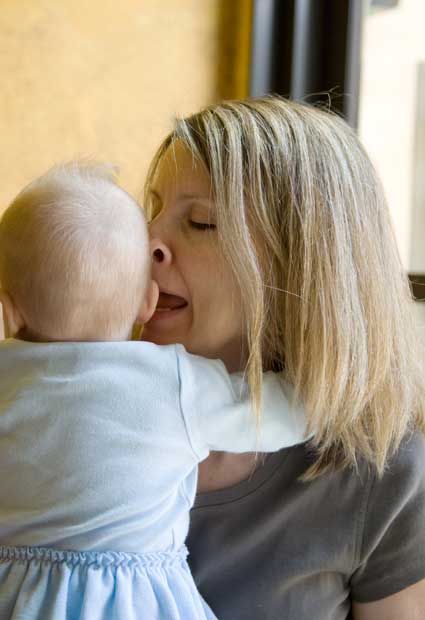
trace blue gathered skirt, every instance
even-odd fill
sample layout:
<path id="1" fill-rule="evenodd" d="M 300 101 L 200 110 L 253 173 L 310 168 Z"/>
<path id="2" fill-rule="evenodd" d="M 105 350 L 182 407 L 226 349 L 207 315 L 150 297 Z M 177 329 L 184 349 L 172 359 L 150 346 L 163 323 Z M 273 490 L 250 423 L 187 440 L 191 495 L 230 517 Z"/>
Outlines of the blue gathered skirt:
<path id="1" fill-rule="evenodd" d="M 39 547 L 0 547 L 0 620 L 216 620 L 215 616 L 197 591 L 186 560 L 187 552 L 185 548 L 177 553 L 139 553 L 65 551 Z"/>

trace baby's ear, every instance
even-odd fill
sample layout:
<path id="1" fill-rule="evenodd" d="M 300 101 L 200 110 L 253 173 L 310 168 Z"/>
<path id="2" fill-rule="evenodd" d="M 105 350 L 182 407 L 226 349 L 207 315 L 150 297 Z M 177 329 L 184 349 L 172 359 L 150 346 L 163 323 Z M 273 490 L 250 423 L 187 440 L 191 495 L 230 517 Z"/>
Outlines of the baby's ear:
<path id="1" fill-rule="evenodd" d="M 137 317 L 136 322 L 140 324 L 144 324 L 147 323 L 155 311 L 158 302 L 159 294 L 159 288 L 157 282 L 153 280 L 151 280 L 146 290 L 145 297 L 143 301 Z"/>
<path id="2" fill-rule="evenodd" d="M 14 337 L 21 329 L 25 327 L 25 321 L 23 318 L 21 313 L 13 301 L 8 292 L 0 288 L 0 302 L 2 305 L 5 336 L 8 337 Z"/>

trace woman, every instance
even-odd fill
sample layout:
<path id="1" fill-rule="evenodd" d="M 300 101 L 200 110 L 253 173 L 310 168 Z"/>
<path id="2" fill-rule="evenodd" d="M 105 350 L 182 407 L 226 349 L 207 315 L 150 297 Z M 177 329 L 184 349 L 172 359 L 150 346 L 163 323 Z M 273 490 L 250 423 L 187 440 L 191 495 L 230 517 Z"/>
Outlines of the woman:
<path id="1" fill-rule="evenodd" d="M 144 338 L 160 344 L 180 342 L 193 353 L 222 359 L 230 371 L 246 370 L 257 415 L 263 369 L 283 369 L 307 411 L 314 440 L 270 456 L 215 454 L 200 466 L 198 502 L 193 511 L 188 545 L 195 578 L 201 591 L 221 620 L 344 620 L 406 620 L 425 618 L 425 393 L 423 360 L 411 314 L 412 299 L 399 259 L 384 198 L 373 168 L 353 132 L 339 118 L 314 108 L 274 98 L 217 104 L 179 122 L 157 152 L 147 179 L 146 196 L 154 238 L 153 271 L 161 291 L 157 312 L 145 328 Z"/>

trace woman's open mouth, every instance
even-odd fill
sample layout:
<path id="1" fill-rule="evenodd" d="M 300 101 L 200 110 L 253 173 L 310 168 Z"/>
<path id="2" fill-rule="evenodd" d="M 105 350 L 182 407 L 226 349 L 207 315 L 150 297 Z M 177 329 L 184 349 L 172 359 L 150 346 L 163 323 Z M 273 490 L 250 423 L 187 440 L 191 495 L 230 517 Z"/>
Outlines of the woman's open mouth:
<path id="1" fill-rule="evenodd" d="M 188 304 L 186 300 L 179 296 L 163 292 L 160 292 L 156 309 L 149 322 L 167 320 L 173 318 L 185 308 L 186 308 Z"/>

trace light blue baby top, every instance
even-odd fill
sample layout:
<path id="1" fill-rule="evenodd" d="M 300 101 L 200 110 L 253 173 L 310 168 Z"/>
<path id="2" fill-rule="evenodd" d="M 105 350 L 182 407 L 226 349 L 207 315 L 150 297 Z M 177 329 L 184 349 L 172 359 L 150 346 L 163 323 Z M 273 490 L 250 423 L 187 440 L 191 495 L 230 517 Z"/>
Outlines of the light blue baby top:
<path id="1" fill-rule="evenodd" d="M 264 375 L 261 433 L 258 438 L 247 389 L 240 375 L 229 375 L 222 363 L 190 355 L 180 345 L 164 346 L 138 342 L 88 343 L 30 343 L 11 339 L 0 343 L 0 614 L 1 620 L 199 620 L 216 618 L 198 594 L 187 565 L 184 543 L 189 526 L 189 511 L 195 498 L 198 463 L 207 457 L 210 450 L 242 451 L 272 451 L 304 441 L 305 419 L 303 412 L 289 405 L 289 388 L 276 373 Z"/>

